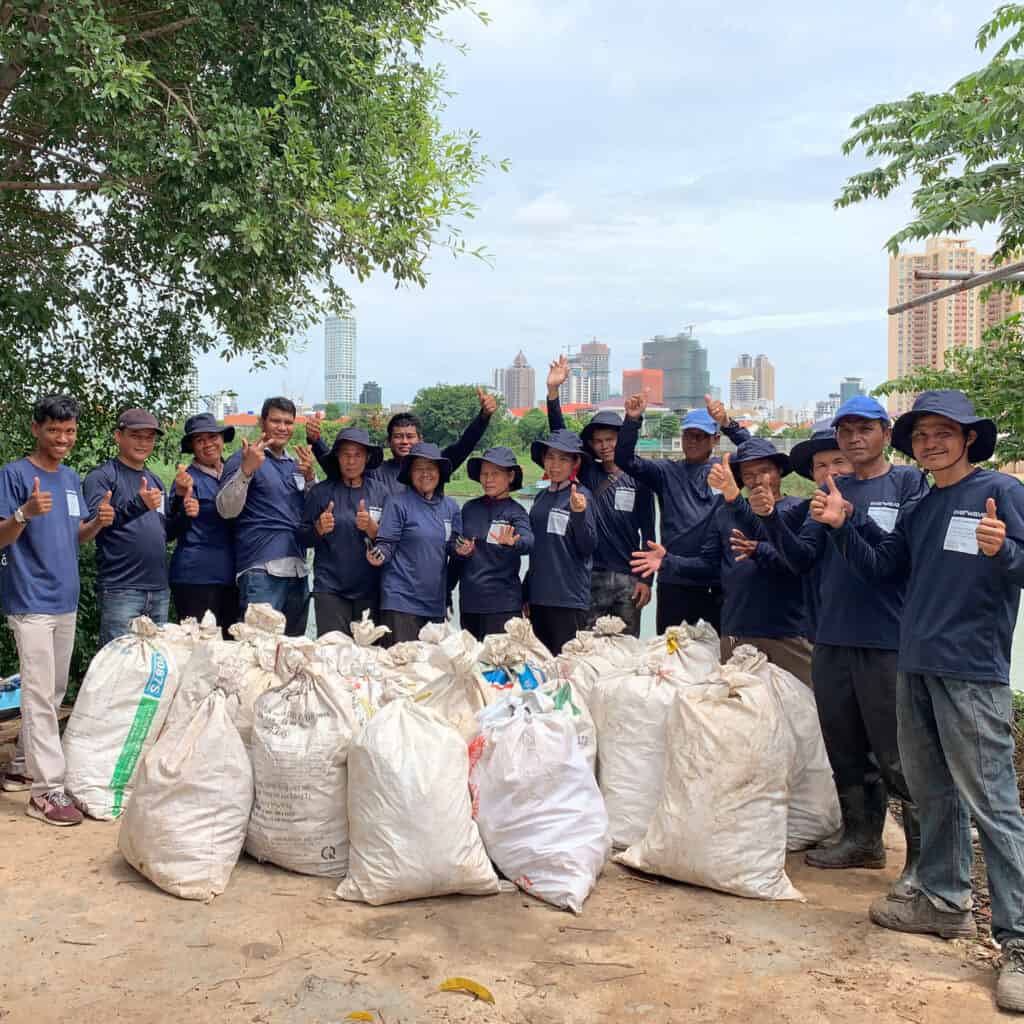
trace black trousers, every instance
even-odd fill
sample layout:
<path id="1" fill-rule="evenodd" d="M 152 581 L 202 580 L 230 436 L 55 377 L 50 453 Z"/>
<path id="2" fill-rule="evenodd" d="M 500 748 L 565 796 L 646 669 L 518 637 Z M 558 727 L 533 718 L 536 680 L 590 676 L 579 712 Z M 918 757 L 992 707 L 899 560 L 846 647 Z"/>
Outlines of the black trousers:
<path id="1" fill-rule="evenodd" d="M 351 626 L 353 622 L 358 622 L 365 611 L 369 611 L 371 619 L 377 624 L 379 615 L 377 600 L 348 599 L 328 592 L 315 592 L 313 595 L 317 634 L 318 638 L 329 632 L 339 631 L 351 636 Z"/>
<path id="2" fill-rule="evenodd" d="M 722 596 L 720 588 L 683 586 L 679 584 L 659 582 L 657 586 L 657 632 L 662 635 L 669 627 L 687 623 L 695 626 L 701 618 L 720 633 L 720 619 Z"/>
<path id="3" fill-rule="evenodd" d="M 582 609 L 537 605 L 530 603 L 530 619 L 535 635 L 554 655 L 558 655 L 565 643 L 574 638 L 577 631 L 586 629 L 588 610 Z"/>
<path id="4" fill-rule="evenodd" d="M 235 585 L 172 583 L 170 587 L 179 621 L 191 617 L 201 620 L 206 611 L 212 612 L 221 628 L 225 639 L 229 639 L 228 628 L 239 619 L 239 592 Z"/>
<path id="5" fill-rule="evenodd" d="M 477 613 L 465 611 L 460 608 L 460 621 L 462 628 L 470 632 L 478 640 L 482 642 L 486 635 L 503 633 L 505 624 L 509 620 L 518 616 L 520 612 L 514 611 L 491 613 Z"/>
<path id="6" fill-rule="evenodd" d="M 383 637 L 380 642 L 381 646 L 389 647 L 397 643 L 418 640 L 420 631 L 427 623 L 444 621 L 442 617 L 434 618 L 414 615 L 410 613 L 381 609 L 379 624 L 390 628 L 391 632 Z"/>
<path id="7" fill-rule="evenodd" d="M 896 693 L 897 689 L 897 655 L 895 651 L 858 647 L 815 644 L 812 659 L 812 673 L 819 720 L 837 788 L 842 789 L 876 781 L 880 775 L 891 795 L 913 803 L 903 774 L 897 737 Z"/>

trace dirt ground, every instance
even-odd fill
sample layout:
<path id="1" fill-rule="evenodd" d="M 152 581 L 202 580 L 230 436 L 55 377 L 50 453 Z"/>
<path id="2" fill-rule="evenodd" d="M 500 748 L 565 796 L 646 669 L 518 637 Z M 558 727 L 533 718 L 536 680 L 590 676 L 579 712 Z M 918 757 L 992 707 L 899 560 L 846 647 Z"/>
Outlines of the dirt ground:
<path id="1" fill-rule="evenodd" d="M 807 903 L 760 903 L 637 876 L 610 864 L 580 918 L 554 910 L 517 892 L 486 898 L 446 898 L 375 908 L 335 901 L 332 885 L 241 859 L 225 895 L 206 905 L 177 900 L 142 880 L 116 853 L 117 824 L 90 822 L 74 829 L 53 829 L 24 816 L 25 795 L 0 794 L 0 951 L 5 969 L 0 980 L 0 1020 L 5 1024 L 109 1021 L 244 1024 L 338 1024 L 359 1011 L 384 1024 L 422 1022 L 701 1022 L 742 1021 L 746 1024 L 837 1022 L 956 1022 L 995 1019 L 994 974 L 963 944 L 884 932 L 868 923 L 866 908 L 901 863 L 901 837 L 893 826 L 886 830 L 892 868 L 886 871 L 814 872 L 791 856 L 790 873 Z M 449 976 L 467 976 L 491 989 L 494 1006 L 437 987 Z"/>

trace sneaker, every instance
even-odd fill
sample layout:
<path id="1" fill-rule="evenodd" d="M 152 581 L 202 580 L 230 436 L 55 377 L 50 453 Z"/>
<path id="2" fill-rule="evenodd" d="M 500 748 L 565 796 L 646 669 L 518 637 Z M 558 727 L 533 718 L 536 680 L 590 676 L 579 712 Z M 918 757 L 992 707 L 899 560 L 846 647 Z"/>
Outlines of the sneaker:
<path id="1" fill-rule="evenodd" d="M 1024 1012 L 1024 939 L 1006 941 L 1003 948 L 1003 961 L 997 984 L 996 997 L 997 1005 L 1002 1009 L 1020 1012 Z"/>
<path id="2" fill-rule="evenodd" d="M 976 937 L 977 927 L 971 911 L 939 911 L 923 893 L 918 892 L 909 899 L 898 898 L 888 895 L 874 901 L 870 907 L 869 915 L 872 922 L 887 929 L 918 934 L 934 934 L 946 939 Z"/>
<path id="3" fill-rule="evenodd" d="M 50 825 L 66 827 L 81 824 L 83 816 L 63 790 L 53 790 L 39 797 L 31 797 L 25 812 L 31 817 L 36 818 Z"/>
<path id="4" fill-rule="evenodd" d="M 0 787 L 5 792 L 20 792 L 30 790 L 33 781 L 32 777 L 23 774 L 12 772 L 7 772 L 3 777 Z"/>

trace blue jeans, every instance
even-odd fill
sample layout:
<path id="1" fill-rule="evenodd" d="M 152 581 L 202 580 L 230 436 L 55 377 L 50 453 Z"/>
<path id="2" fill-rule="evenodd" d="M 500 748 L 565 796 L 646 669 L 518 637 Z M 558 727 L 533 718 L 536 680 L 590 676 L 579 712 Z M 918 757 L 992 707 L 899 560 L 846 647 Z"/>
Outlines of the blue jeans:
<path id="1" fill-rule="evenodd" d="M 130 620 L 142 615 L 148 616 L 158 625 L 167 624 L 170 590 L 144 590 L 128 588 L 100 588 L 98 593 L 101 617 L 100 622 L 100 642 L 101 646 L 120 636 L 128 633 Z"/>
<path id="2" fill-rule="evenodd" d="M 973 858 L 969 815 L 973 815 L 978 828 L 988 874 L 992 906 L 992 931 L 997 942 L 1024 938 L 1024 824 L 1013 763 L 1014 743 L 1011 728 L 1012 693 L 1008 685 L 995 682 L 978 682 L 939 676 L 900 673 L 898 688 L 898 737 L 904 771 L 921 820 L 921 854 L 918 872 L 921 888 L 938 910 L 968 910 L 971 906 L 971 867 Z"/>
<path id="3" fill-rule="evenodd" d="M 250 569 L 238 578 L 239 594 L 239 615 L 242 619 L 249 604 L 266 603 L 286 616 L 286 636 L 304 636 L 306 632 L 310 594 L 308 577 L 282 577 L 272 576 L 262 569 Z"/>

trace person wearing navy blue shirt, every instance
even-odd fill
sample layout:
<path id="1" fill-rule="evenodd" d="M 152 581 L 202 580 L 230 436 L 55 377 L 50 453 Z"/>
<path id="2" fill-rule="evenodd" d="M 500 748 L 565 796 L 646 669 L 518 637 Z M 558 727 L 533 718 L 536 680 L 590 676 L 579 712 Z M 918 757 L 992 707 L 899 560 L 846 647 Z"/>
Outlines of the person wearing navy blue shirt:
<path id="1" fill-rule="evenodd" d="M 92 540 L 115 520 L 109 491 L 104 495 L 90 519 L 78 474 L 62 464 L 76 441 L 79 405 L 71 396 L 57 395 L 42 398 L 35 404 L 30 428 L 36 443 L 28 456 L 0 468 L 0 597 L 17 648 L 20 671 L 22 724 L 14 757 L 2 781 L 4 792 L 31 791 L 26 813 L 48 824 L 65 827 L 81 823 L 82 816 L 64 791 L 65 766 L 57 718 L 66 690 L 74 643 L 80 586 L 78 560 L 79 545 Z"/>
<path id="2" fill-rule="evenodd" d="M 304 636 L 308 617 L 309 589 L 305 547 L 300 542 L 306 488 L 316 481 L 313 455 L 308 447 L 296 446 L 296 458 L 287 451 L 295 428 L 296 405 L 289 399 L 280 396 L 266 399 L 260 412 L 261 437 L 255 442 L 242 441 L 242 449 L 232 454 L 224 467 L 223 484 L 216 496 L 217 510 L 224 519 L 235 520 L 235 569 L 239 590 L 239 615 L 252 603 L 267 603 L 286 616 L 286 635 Z"/>
<path id="3" fill-rule="evenodd" d="M 683 460 L 644 459 L 637 456 L 635 450 L 647 402 L 646 395 L 640 394 L 626 399 L 626 417 L 618 436 L 615 454 L 615 463 L 632 477 L 648 486 L 659 497 L 661 512 L 661 542 L 669 553 L 686 558 L 698 557 L 714 513 L 722 502 L 720 496 L 709 487 L 707 479 L 711 468 L 718 460 L 712 456 L 722 431 L 737 445 L 751 437 L 748 432 L 730 419 L 722 403 L 705 396 L 706 408 L 689 412 L 682 423 Z M 684 622 L 695 624 L 701 619 L 720 631 L 721 588 L 720 579 L 689 576 L 668 570 L 658 574 L 657 633 Z"/>
<path id="4" fill-rule="evenodd" d="M 459 588 L 460 624 L 480 641 L 487 635 L 503 632 L 506 621 L 521 614 L 523 602 L 520 576 L 521 558 L 532 550 L 534 538 L 528 514 L 509 494 L 522 488 L 523 472 L 510 448 L 493 447 L 486 450 L 481 457 L 470 459 L 467 468 L 469 478 L 480 483 L 484 496 L 467 501 L 462 508 L 462 529 L 465 543 L 461 545 L 460 557 L 451 561 Z"/>
<path id="5" fill-rule="evenodd" d="M 623 619 L 628 633 L 639 637 L 642 611 L 651 601 L 651 584 L 630 569 L 630 555 L 638 546 L 644 548 L 655 536 L 654 498 L 650 489 L 616 466 L 614 456 L 622 420 L 615 412 L 600 410 L 582 430 L 580 438 L 593 460 L 580 466 L 579 480 L 593 493 L 598 542 L 593 558 L 588 626 L 592 627 L 599 617 L 611 615 Z M 550 364 L 547 382 L 547 410 L 549 429 L 554 432 L 565 427 L 559 399 L 559 387 L 567 380 L 570 370 L 567 358 L 563 356 Z"/>
<path id="6" fill-rule="evenodd" d="M 216 498 L 224 479 L 223 448 L 234 439 L 235 427 L 220 427 L 212 413 L 203 413 L 187 418 L 180 452 L 193 455 L 190 465 L 178 465 L 168 521 L 168 537 L 177 542 L 169 566 L 169 580 L 179 621 L 189 617 L 201 619 L 208 610 L 215 616 L 225 638 L 229 637 L 228 629 L 238 619 L 238 593 L 235 577 L 233 524 L 221 516 L 216 507 Z"/>
<path id="7" fill-rule="evenodd" d="M 374 546 L 367 551 L 366 558 L 372 566 L 383 567 L 381 578 L 380 623 L 391 630 L 384 642 L 389 645 L 417 639 L 423 626 L 430 622 L 444 622 L 446 608 L 448 559 L 455 551 L 462 530 L 461 509 L 453 499 L 444 495 L 442 489 L 451 476 L 451 464 L 434 444 L 422 443 L 414 445 L 404 460 L 398 480 L 406 489 L 388 496 Z"/>
<path id="8" fill-rule="evenodd" d="M 386 485 L 371 475 L 383 459 L 382 447 L 372 444 L 368 432 L 359 428 L 347 428 L 338 433 L 331 451 L 332 459 L 326 463 L 327 479 L 313 486 L 307 494 L 304 516 L 304 539 L 314 547 L 314 575 L 313 596 L 318 637 L 335 630 L 351 634 L 351 625 L 366 613 L 376 622 L 379 613 L 380 569 L 368 563 L 365 551 L 376 539 L 388 491 Z"/>
<path id="9" fill-rule="evenodd" d="M 833 480 L 812 501 L 812 517 L 830 531 L 832 547 L 864 581 L 908 580 L 900 627 L 897 713 L 904 770 L 920 815 L 921 849 L 913 898 L 886 896 L 872 903 L 869 916 L 877 925 L 899 931 L 937 934 L 947 938 L 973 935 L 971 818 L 976 823 L 986 864 L 992 910 L 992 933 L 1005 955 L 996 995 L 1000 1008 L 1024 1012 L 1024 825 L 1015 770 L 1009 673 L 1012 641 L 1024 576 L 1024 487 L 1014 477 L 976 467 L 994 454 L 997 433 L 994 421 L 978 416 L 970 399 L 960 390 L 924 391 L 894 426 L 892 443 L 912 458 L 935 480 L 930 492 L 897 520 L 894 530 L 874 545 L 849 525 L 849 509 Z"/>
<path id="10" fill-rule="evenodd" d="M 170 595 L 167 567 L 167 509 L 165 488 L 157 474 L 146 469 L 146 461 L 151 456 L 158 436 L 163 434 L 156 417 L 146 410 L 135 408 L 121 412 L 114 435 L 119 455 L 89 472 L 84 480 L 83 491 L 91 513 L 95 514 L 106 493 L 110 491 L 115 520 L 97 539 L 97 595 L 100 608 L 100 643 L 104 644 L 128 632 L 129 624 L 136 617 L 145 615 L 160 625 L 167 623 Z"/>
<path id="11" fill-rule="evenodd" d="M 549 485 L 536 498 L 530 510 L 530 521 L 534 539 L 525 591 L 530 620 L 537 638 L 555 655 L 581 630 L 586 628 L 590 598 L 593 555 L 597 545 L 597 530 L 592 495 L 586 487 L 576 482 L 581 466 L 590 460 L 577 434 L 564 429 L 550 433 L 546 439 L 533 442 L 530 453 L 533 461 L 544 469 Z"/>

